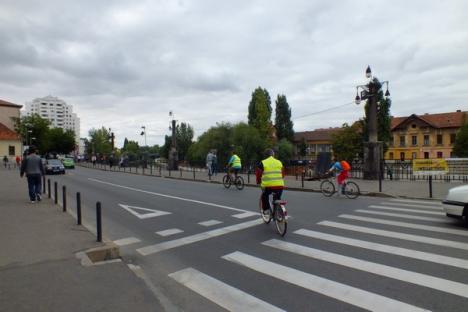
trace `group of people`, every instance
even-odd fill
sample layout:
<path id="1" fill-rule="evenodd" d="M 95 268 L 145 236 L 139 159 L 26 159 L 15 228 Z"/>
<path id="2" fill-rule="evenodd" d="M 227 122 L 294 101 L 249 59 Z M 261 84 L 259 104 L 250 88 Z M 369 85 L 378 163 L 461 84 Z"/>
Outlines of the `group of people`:
<path id="1" fill-rule="evenodd" d="M 211 177 L 213 175 L 217 175 L 218 165 L 217 155 L 217 151 L 215 150 L 210 150 L 207 155 L 206 158 L 206 166 L 208 171 L 208 175 Z"/>
<path id="2" fill-rule="evenodd" d="M 4 167 L 7 168 L 9 163 L 9 158 L 5 155 L 4 154 L 3 161 Z M 18 156 L 16 156 L 15 159 L 16 164 L 19 168 L 21 162 L 21 158 Z"/>

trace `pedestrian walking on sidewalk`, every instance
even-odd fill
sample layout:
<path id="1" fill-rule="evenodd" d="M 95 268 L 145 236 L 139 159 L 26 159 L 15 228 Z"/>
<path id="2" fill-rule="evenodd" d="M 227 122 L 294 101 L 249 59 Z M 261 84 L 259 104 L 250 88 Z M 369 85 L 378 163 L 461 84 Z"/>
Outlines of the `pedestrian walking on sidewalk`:
<path id="1" fill-rule="evenodd" d="M 7 168 L 8 162 L 9 161 L 7 156 L 5 155 L 3 158 L 4 167 Z"/>
<path id="2" fill-rule="evenodd" d="M 22 177 L 26 175 L 28 183 L 28 188 L 31 204 L 41 200 L 41 189 L 42 175 L 44 175 L 44 169 L 41 158 L 36 154 L 36 148 L 33 146 L 29 146 L 29 155 L 23 159 L 21 166 L 20 176 Z"/>

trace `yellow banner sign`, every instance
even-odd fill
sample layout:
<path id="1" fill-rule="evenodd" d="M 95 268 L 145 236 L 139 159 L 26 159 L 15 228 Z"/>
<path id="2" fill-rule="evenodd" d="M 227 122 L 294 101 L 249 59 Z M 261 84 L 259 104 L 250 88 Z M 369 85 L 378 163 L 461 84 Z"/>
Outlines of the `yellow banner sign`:
<path id="1" fill-rule="evenodd" d="M 428 175 L 439 174 L 444 174 L 448 173 L 448 167 L 447 162 L 443 159 L 414 159 L 413 162 L 413 174 L 424 174 Z"/>

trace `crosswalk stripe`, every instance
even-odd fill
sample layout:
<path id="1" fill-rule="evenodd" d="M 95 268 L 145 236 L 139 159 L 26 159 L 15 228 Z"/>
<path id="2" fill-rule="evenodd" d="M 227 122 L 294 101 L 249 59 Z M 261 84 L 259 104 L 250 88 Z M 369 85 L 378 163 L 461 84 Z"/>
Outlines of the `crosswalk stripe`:
<path id="1" fill-rule="evenodd" d="M 317 224 L 336 228 L 369 234 L 380 236 L 387 237 L 416 242 L 459 249 L 468 250 L 468 244 L 464 243 L 441 239 L 426 237 L 428 236 L 420 236 L 416 235 L 377 229 L 336 222 L 328 221 L 322 221 Z"/>
<path id="2" fill-rule="evenodd" d="M 421 204 L 437 206 L 441 206 L 441 203 L 437 201 L 432 201 L 416 200 L 398 199 L 391 199 L 388 201 L 397 202 L 410 203 Z"/>
<path id="3" fill-rule="evenodd" d="M 324 233 L 305 229 L 301 229 L 294 232 L 296 234 L 316 239 L 326 240 L 332 242 L 371 250 L 410 258 L 456 267 L 464 269 L 468 269 L 468 260 L 440 255 L 431 253 L 418 251 L 394 246 L 381 244 L 377 243 L 340 236 Z"/>
<path id="4" fill-rule="evenodd" d="M 422 214 L 441 215 L 445 216 L 445 213 L 437 211 L 428 211 L 420 209 L 415 209 L 401 208 L 388 206 L 376 205 L 371 205 L 367 206 L 370 208 L 379 209 L 391 210 L 396 211 L 400 211 L 417 213 Z"/>
<path id="5" fill-rule="evenodd" d="M 448 229 L 450 228 L 432 226 L 417 224 L 403 222 L 386 220 L 384 219 L 380 219 L 350 215 L 346 214 L 342 214 L 337 217 L 343 218 L 362 221 L 388 225 L 392 225 L 407 228 L 417 229 L 436 232 L 442 233 L 453 234 L 463 236 L 468 236 L 468 231 L 464 230 Z"/>
<path id="6" fill-rule="evenodd" d="M 127 237 L 129 238 L 124 238 L 116 240 L 114 242 L 116 245 L 121 246 L 129 245 L 135 243 L 141 242 L 141 240 L 137 238 L 133 237 Z"/>
<path id="7" fill-rule="evenodd" d="M 181 233 L 184 231 L 176 228 L 171 228 L 173 229 L 169 229 L 156 232 L 155 233 L 159 235 L 164 237 Z"/>
<path id="8" fill-rule="evenodd" d="M 190 289 L 222 307 L 230 311 L 237 311 L 241 312 L 250 311 L 263 311 L 267 312 L 271 311 L 276 312 L 285 311 L 272 305 L 249 294 L 220 281 L 197 270 L 192 268 L 188 268 L 169 274 L 169 276 Z"/>
<path id="9" fill-rule="evenodd" d="M 428 221 L 435 222 L 450 222 L 446 219 L 440 218 L 436 218 L 420 216 L 409 215 L 405 214 L 394 213 L 375 211 L 362 209 L 358 209 L 354 211 L 356 212 L 379 215 L 386 216 L 402 218 L 416 220 Z"/>
<path id="10" fill-rule="evenodd" d="M 372 311 L 395 311 L 428 311 L 418 307 L 370 292 L 354 287 L 336 282 L 308 273 L 285 266 L 259 258 L 237 251 L 221 257 L 222 258 L 267 275 L 332 298 L 359 307 Z"/>
<path id="11" fill-rule="evenodd" d="M 260 214 L 259 213 L 253 212 L 243 212 L 245 213 L 241 213 L 232 215 L 232 217 L 234 217 L 240 219 L 247 218 L 252 216 L 256 216 Z"/>
<path id="12" fill-rule="evenodd" d="M 463 297 L 468 298 L 468 285 L 462 283 L 444 279 L 429 275 L 410 271 L 372 262 L 312 248 L 275 239 L 271 239 L 261 244 L 311 258 L 347 267 L 406 282 L 434 289 Z"/>
<path id="13" fill-rule="evenodd" d="M 257 219 L 246 222 L 225 227 L 212 230 L 189 236 L 177 239 L 143 247 L 136 250 L 138 252 L 142 255 L 145 256 L 162 251 L 190 244 L 207 239 L 214 237 L 220 236 L 226 234 L 258 225 L 264 222 Z"/>
<path id="14" fill-rule="evenodd" d="M 387 205 L 398 206 L 416 208 L 420 208 L 425 209 L 442 211 L 442 206 L 423 205 L 419 204 L 411 204 L 392 202 L 382 202 L 379 204 Z"/>

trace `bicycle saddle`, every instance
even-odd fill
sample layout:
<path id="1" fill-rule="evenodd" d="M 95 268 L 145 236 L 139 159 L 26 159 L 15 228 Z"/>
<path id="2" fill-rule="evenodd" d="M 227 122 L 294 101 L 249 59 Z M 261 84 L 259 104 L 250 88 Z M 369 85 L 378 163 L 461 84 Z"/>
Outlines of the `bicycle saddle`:
<path id="1" fill-rule="evenodd" d="M 274 204 L 284 205 L 287 204 L 287 201 L 285 200 L 276 200 L 275 199 Z"/>

